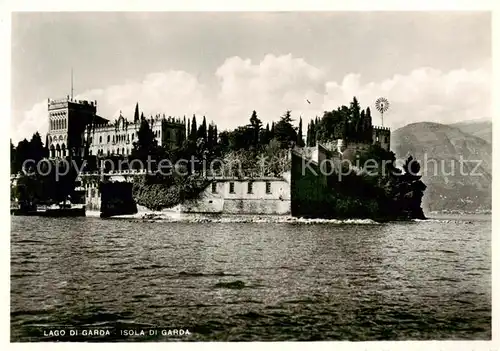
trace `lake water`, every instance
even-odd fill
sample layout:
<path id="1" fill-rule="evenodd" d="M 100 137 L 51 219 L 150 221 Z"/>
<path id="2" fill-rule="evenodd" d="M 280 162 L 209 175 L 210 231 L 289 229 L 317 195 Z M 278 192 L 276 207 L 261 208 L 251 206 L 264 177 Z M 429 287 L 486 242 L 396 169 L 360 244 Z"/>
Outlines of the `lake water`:
<path id="1" fill-rule="evenodd" d="M 269 341 L 292 340 L 364 340 L 491 339 L 491 217 L 481 217 L 382 224 L 200 223 L 158 223 L 90 218 L 56 219 L 12 216 L 11 251 L 11 341 L 35 341 L 54 340 L 54 331 L 62 330 L 66 333 L 62 340 L 86 341 L 115 340 L 141 341 L 202 340 L 256 340 Z M 84 330 L 107 330 L 112 336 L 81 336 Z M 155 331 L 159 333 L 150 337 L 125 335 L 125 331 Z M 189 335 L 160 335 L 166 329 L 188 329 Z M 74 329 L 81 335 L 69 337 L 67 332 Z"/>

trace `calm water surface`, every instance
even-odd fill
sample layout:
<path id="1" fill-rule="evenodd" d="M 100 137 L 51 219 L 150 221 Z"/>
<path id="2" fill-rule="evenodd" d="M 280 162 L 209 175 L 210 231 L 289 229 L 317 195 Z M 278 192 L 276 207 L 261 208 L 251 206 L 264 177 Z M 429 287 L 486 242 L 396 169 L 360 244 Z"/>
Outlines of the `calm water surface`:
<path id="1" fill-rule="evenodd" d="M 11 239 L 11 341 L 39 341 L 52 339 L 43 336 L 43 331 L 70 327 L 136 330 L 152 327 L 189 329 L 190 335 L 181 337 L 157 337 L 152 340 L 317 340 L 491 339 L 491 224 L 490 217 L 376 225 L 330 224 L 153 223 L 91 218 L 57 219 L 13 217 Z M 122 336 L 116 333 L 104 340 L 146 340 Z M 97 341 L 102 339 L 86 337 L 84 341 Z"/>

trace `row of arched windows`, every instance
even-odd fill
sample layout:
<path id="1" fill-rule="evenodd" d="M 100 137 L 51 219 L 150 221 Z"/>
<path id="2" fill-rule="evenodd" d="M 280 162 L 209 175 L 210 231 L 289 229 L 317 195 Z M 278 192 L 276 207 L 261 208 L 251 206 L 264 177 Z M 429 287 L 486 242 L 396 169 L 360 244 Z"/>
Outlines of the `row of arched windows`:
<path id="1" fill-rule="evenodd" d="M 131 148 L 118 148 L 111 150 L 107 150 L 106 154 L 107 156 L 114 155 L 130 155 L 131 153 Z M 103 154 L 104 156 L 104 150 L 102 149 L 98 149 L 98 155 L 102 156 Z"/>
<path id="2" fill-rule="evenodd" d="M 65 119 L 62 119 L 58 120 L 50 120 L 50 130 L 55 130 L 66 129 L 67 127 L 67 120 Z"/>
<path id="3" fill-rule="evenodd" d="M 137 133 L 133 133 L 129 135 L 117 135 L 116 137 L 113 135 L 111 140 L 111 136 L 109 135 L 107 135 L 107 143 L 114 142 L 112 143 L 117 143 L 129 141 L 134 141 L 135 137 Z M 101 136 L 99 136 L 99 144 L 102 144 L 103 142 L 103 137 Z"/>
<path id="4" fill-rule="evenodd" d="M 59 135 L 58 137 L 57 135 L 53 137 L 51 136 L 49 136 L 49 143 L 56 142 L 59 140 L 60 141 L 66 140 L 66 135 L 62 136 L 64 135 Z"/>
<path id="5" fill-rule="evenodd" d="M 50 157 L 64 157 L 67 155 L 66 150 L 67 150 L 65 144 L 63 143 L 61 147 L 58 143 L 55 147 L 52 144 L 49 150 L 50 154 Z"/>

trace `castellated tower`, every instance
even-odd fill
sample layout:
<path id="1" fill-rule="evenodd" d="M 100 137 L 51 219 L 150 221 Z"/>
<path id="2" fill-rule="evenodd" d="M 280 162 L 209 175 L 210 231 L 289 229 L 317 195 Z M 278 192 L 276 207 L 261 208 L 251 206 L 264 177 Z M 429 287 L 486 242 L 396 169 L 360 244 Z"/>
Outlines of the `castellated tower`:
<path id="1" fill-rule="evenodd" d="M 96 101 L 79 100 L 71 99 L 68 95 L 66 99 L 54 100 L 48 99 L 48 109 L 49 129 L 47 137 L 48 143 L 49 157 L 83 156 L 84 152 L 85 141 L 84 134 L 86 127 L 94 121 L 96 117 Z"/>
<path id="2" fill-rule="evenodd" d="M 373 126 L 373 144 L 377 144 L 381 146 L 384 149 L 388 151 L 390 150 L 390 135 L 391 133 L 389 127 Z"/>

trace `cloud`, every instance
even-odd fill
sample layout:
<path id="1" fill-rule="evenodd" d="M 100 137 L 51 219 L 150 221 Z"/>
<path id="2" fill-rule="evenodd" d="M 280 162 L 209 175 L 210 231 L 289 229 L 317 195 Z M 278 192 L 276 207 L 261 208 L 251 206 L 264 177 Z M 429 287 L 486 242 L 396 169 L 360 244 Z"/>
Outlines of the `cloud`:
<path id="1" fill-rule="evenodd" d="M 325 91 L 325 84 L 326 80 L 323 71 L 309 64 L 300 58 L 294 58 L 291 54 L 282 56 L 266 55 L 262 61 L 253 65 L 250 59 L 244 60 L 239 57 L 228 58 L 217 70 L 215 74 L 219 81 L 219 86 L 216 104 L 213 109 L 217 111 L 219 117 L 228 127 L 233 127 L 247 123 L 252 111 L 256 110 L 260 118 L 265 122 L 276 120 L 287 110 L 292 110 L 295 116 L 306 115 L 316 115 L 320 110 L 320 105 L 309 105 L 306 100 L 315 101 L 320 101 Z"/>
<path id="2" fill-rule="evenodd" d="M 23 113 L 23 118 L 19 123 L 14 123 L 17 121 L 11 121 L 11 137 L 14 143 L 19 141 L 25 138 L 30 140 L 33 134 L 38 131 L 42 137 L 42 141 L 45 141 L 44 137 L 48 131 L 48 120 L 47 100 L 37 103 L 29 110 Z"/>
<path id="3" fill-rule="evenodd" d="M 141 111 L 147 116 L 165 113 L 172 116 L 181 116 L 196 113 L 206 113 L 204 107 L 208 105 L 204 95 L 205 87 L 199 82 L 195 76 L 183 71 L 169 71 L 163 72 L 152 73 L 148 75 L 140 82 L 128 82 L 124 84 L 111 86 L 105 89 L 93 90 L 81 94 L 76 98 L 94 100 L 98 100 L 98 114 L 109 119 L 114 119 L 118 117 L 121 111 L 126 118 L 132 119 L 136 102 L 139 102 Z"/>
<path id="4" fill-rule="evenodd" d="M 122 110 L 124 116 L 131 119 L 137 101 L 146 115 L 159 113 L 174 116 L 206 115 L 208 120 L 215 120 L 220 130 L 246 124 L 254 109 L 265 123 L 276 120 L 287 110 L 292 110 L 292 116 L 297 119 L 302 115 L 305 120 L 348 103 L 356 96 L 362 107 L 371 106 L 375 124 L 381 123 L 374 106 L 375 100 L 382 95 L 391 102 L 390 110 L 384 115 L 384 125 L 396 128 L 412 122 L 427 121 L 446 123 L 491 117 L 491 91 L 490 70 L 486 68 L 471 70 L 464 69 L 445 72 L 424 66 L 402 75 L 375 82 L 364 82 L 361 73 L 349 73 L 339 82 L 329 80 L 325 71 L 289 54 L 280 56 L 266 55 L 260 62 L 234 57 L 227 58 L 214 73 L 216 84 L 205 85 L 192 73 L 174 70 L 152 73 L 139 80 L 88 91 L 81 94 L 76 98 L 98 100 L 98 114 L 109 119 L 115 119 Z M 36 104 L 24 113 L 23 120 L 13 126 L 13 138 L 16 142 L 38 130 L 44 135 L 47 130 L 47 101 Z"/>
<path id="5" fill-rule="evenodd" d="M 375 109 L 375 102 L 378 97 L 386 97 L 390 102 L 390 110 L 384 114 L 384 125 L 396 128 L 413 122 L 430 121 L 448 124 L 465 120 L 480 119 L 491 116 L 491 84 L 489 71 L 483 68 L 469 71 L 464 69 L 445 72 L 425 67 L 416 69 L 405 75 L 396 75 L 392 78 L 377 82 L 363 83 L 359 74 L 348 74 L 340 84 L 336 82 L 328 82 L 324 99 L 324 109 L 331 109 L 343 104 L 347 104 L 355 94 L 362 106 L 370 106 L 374 116 L 374 123 L 380 123 L 379 113 Z"/>

